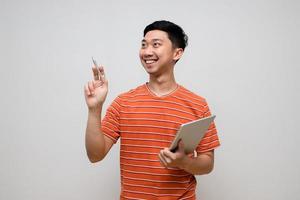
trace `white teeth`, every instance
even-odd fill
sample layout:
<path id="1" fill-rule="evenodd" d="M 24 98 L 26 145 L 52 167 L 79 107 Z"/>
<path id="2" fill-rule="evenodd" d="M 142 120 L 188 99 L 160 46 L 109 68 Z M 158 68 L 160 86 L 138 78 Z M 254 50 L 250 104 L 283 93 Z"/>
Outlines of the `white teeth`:
<path id="1" fill-rule="evenodd" d="M 146 64 L 150 64 L 155 62 L 155 60 L 146 60 L 146 62 L 145 60 Z"/>

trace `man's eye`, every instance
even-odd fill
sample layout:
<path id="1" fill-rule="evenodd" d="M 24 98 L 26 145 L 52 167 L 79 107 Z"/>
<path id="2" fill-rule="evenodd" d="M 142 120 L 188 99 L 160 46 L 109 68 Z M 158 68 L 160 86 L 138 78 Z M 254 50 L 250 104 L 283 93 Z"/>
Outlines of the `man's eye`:
<path id="1" fill-rule="evenodd" d="M 159 47 L 160 45 L 160 43 L 156 42 L 152 45 L 155 47 Z"/>
<path id="2" fill-rule="evenodd" d="M 141 46 L 141 48 L 146 48 L 146 44 L 144 43 L 142 43 Z"/>

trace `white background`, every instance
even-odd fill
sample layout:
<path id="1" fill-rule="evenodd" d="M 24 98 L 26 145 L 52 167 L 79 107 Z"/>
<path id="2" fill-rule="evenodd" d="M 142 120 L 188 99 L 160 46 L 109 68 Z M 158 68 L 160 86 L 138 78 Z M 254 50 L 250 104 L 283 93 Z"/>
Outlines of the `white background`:
<path id="1" fill-rule="evenodd" d="M 222 146 L 215 151 L 215 169 L 211 174 L 198 177 L 197 196 L 206 200 L 246 200 L 258 199 L 267 200 L 300 199 L 299 119 L 299 69 L 300 23 L 299 18 L 300 2 L 291 0 L 274 0 L 190 1 L 163 1 L 159 0 L 145 1 L 134 0 L 122 1 L 87 0 L 77 1 L 0 0 L 0 7 L 0 111 L 0 199 L 11 200 L 47 200 L 118 199 L 120 190 L 119 169 L 119 144 L 115 145 L 103 162 L 95 164 L 90 164 L 85 154 L 84 138 L 87 116 L 87 110 L 83 94 L 83 86 L 92 77 L 91 66 L 91 56 L 95 57 L 106 69 L 110 88 L 105 107 L 119 94 L 146 82 L 148 78 L 139 61 L 138 53 L 144 27 L 155 20 L 166 19 L 180 24 L 189 37 L 189 44 L 183 57 L 176 65 L 176 76 L 179 83 L 208 100 L 212 112 L 217 115 L 216 122 Z"/>

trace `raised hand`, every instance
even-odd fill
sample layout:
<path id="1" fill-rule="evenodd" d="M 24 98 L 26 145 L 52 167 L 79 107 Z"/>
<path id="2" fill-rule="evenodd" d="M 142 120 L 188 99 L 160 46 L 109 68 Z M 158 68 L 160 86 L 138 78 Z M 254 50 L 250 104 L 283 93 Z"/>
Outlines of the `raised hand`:
<path id="1" fill-rule="evenodd" d="M 90 110 L 96 110 L 101 109 L 104 102 L 106 98 L 108 90 L 108 82 L 105 75 L 103 66 L 97 66 L 93 65 L 92 69 L 94 77 L 94 79 L 90 81 L 85 85 L 84 90 L 85 98 L 87 105 Z"/>

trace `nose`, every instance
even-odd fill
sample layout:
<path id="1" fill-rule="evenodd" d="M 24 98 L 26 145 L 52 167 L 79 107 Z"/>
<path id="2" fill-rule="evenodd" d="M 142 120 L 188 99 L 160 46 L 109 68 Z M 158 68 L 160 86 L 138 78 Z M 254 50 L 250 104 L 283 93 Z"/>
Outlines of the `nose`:
<path id="1" fill-rule="evenodd" d="M 151 57 L 153 54 L 153 50 L 151 46 L 149 44 L 149 46 L 143 49 L 142 50 L 143 53 L 142 54 L 146 57 Z"/>

